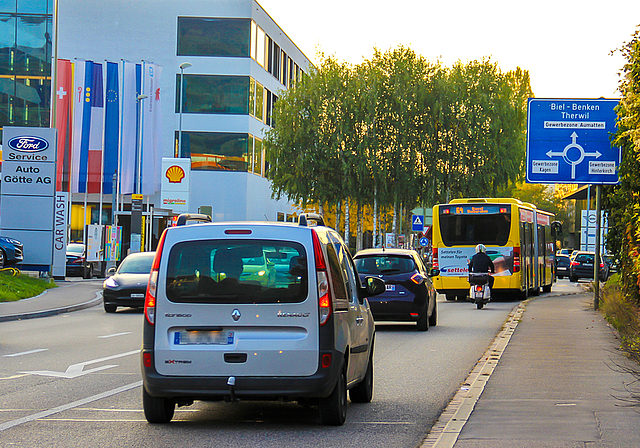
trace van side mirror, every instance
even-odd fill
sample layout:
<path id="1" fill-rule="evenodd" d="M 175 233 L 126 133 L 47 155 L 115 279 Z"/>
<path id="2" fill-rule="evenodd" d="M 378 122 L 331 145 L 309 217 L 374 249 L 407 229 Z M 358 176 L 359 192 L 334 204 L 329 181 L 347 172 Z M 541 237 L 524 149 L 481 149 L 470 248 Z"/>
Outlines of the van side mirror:
<path id="1" fill-rule="evenodd" d="M 365 277 L 365 287 L 367 296 L 373 296 L 378 295 L 382 293 L 386 290 L 385 282 L 381 279 L 377 277 L 367 276 L 369 277 Z"/>

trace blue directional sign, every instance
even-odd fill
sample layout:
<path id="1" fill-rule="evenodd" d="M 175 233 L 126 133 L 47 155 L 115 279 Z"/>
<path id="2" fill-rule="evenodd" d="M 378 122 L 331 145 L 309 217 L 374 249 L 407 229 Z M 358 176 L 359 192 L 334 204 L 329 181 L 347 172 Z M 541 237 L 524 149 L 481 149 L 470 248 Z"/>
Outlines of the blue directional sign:
<path id="1" fill-rule="evenodd" d="M 419 239 L 419 242 L 420 246 L 424 247 L 428 246 L 429 242 L 429 240 L 425 237 L 423 237 Z"/>
<path id="2" fill-rule="evenodd" d="M 541 99 L 529 98 L 528 106 L 527 161 L 526 180 L 531 183 L 613 184 L 618 184 L 618 169 L 621 159 L 621 148 L 611 147 L 610 136 L 616 132 L 617 115 L 614 109 L 618 105 L 618 100 L 606 99 Z"/>
<path id="3" fill-rule="evenodd" d="M 424 216 L 422 215 L 413 215 L 412 218 L 412 231 L 418 232 L 422 232 L 424 229 Z"/>

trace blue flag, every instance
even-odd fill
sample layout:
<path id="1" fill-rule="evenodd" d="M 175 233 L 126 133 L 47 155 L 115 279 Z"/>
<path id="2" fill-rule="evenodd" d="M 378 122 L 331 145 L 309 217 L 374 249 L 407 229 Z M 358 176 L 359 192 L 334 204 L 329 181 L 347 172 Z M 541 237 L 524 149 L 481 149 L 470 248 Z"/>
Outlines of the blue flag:
<path id="1" fill-rule="evenodd" d="M 103 194 L 112 194 L 113 176 L 116 171 L 118 162 L 119 126 L 119 93 L 118 70 L 118 63 L 107 62 L 106 73 L 106 93 L 105 116 L 104 144 L 103 163 Z"/>

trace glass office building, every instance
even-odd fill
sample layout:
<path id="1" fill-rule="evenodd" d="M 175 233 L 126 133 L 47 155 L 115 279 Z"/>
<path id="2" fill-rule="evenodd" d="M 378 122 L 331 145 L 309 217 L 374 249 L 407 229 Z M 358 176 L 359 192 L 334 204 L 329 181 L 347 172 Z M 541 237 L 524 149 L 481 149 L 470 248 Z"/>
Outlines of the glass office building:
<path id="1" fill-rule="evenodd" d="M 51 72 L 54 0 L 0 0 L 0 128 L 7 126 L 49 126 L 50 118 Z"/>

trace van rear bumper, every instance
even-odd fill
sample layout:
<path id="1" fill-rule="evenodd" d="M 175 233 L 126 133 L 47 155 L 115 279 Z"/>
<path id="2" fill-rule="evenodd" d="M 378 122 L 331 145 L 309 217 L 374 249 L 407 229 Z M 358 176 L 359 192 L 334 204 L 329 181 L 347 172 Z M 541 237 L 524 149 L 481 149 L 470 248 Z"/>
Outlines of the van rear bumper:
<path id="1" fill-rule="evenodd" d="M 229 376 L 169 376 L 159 374 L 155 368 L 155 362 L 152 350 L 142 350 L 141 361 L 146 354 L 151 356 L 151 367 L 145 367 L 142 360 L 143 386 L 150 395 L 157 397 L 172 398 L 184 400 L 196 400 L 213 401 L 237 399 L 252 400 L 284 400 L 291 401 L 299 399 L 318 398 L 324 398 L 330 395 L 337 381 L 344 355 L 337 351 L 320 351 L 320 361 L 323 355 L 330 354 L 332 358 L 331 366 L 325 368 L 320 367 L 314 375 L 302 377 L 259 377 L 235 376 L 235 387 L 228 386 Z"/>

